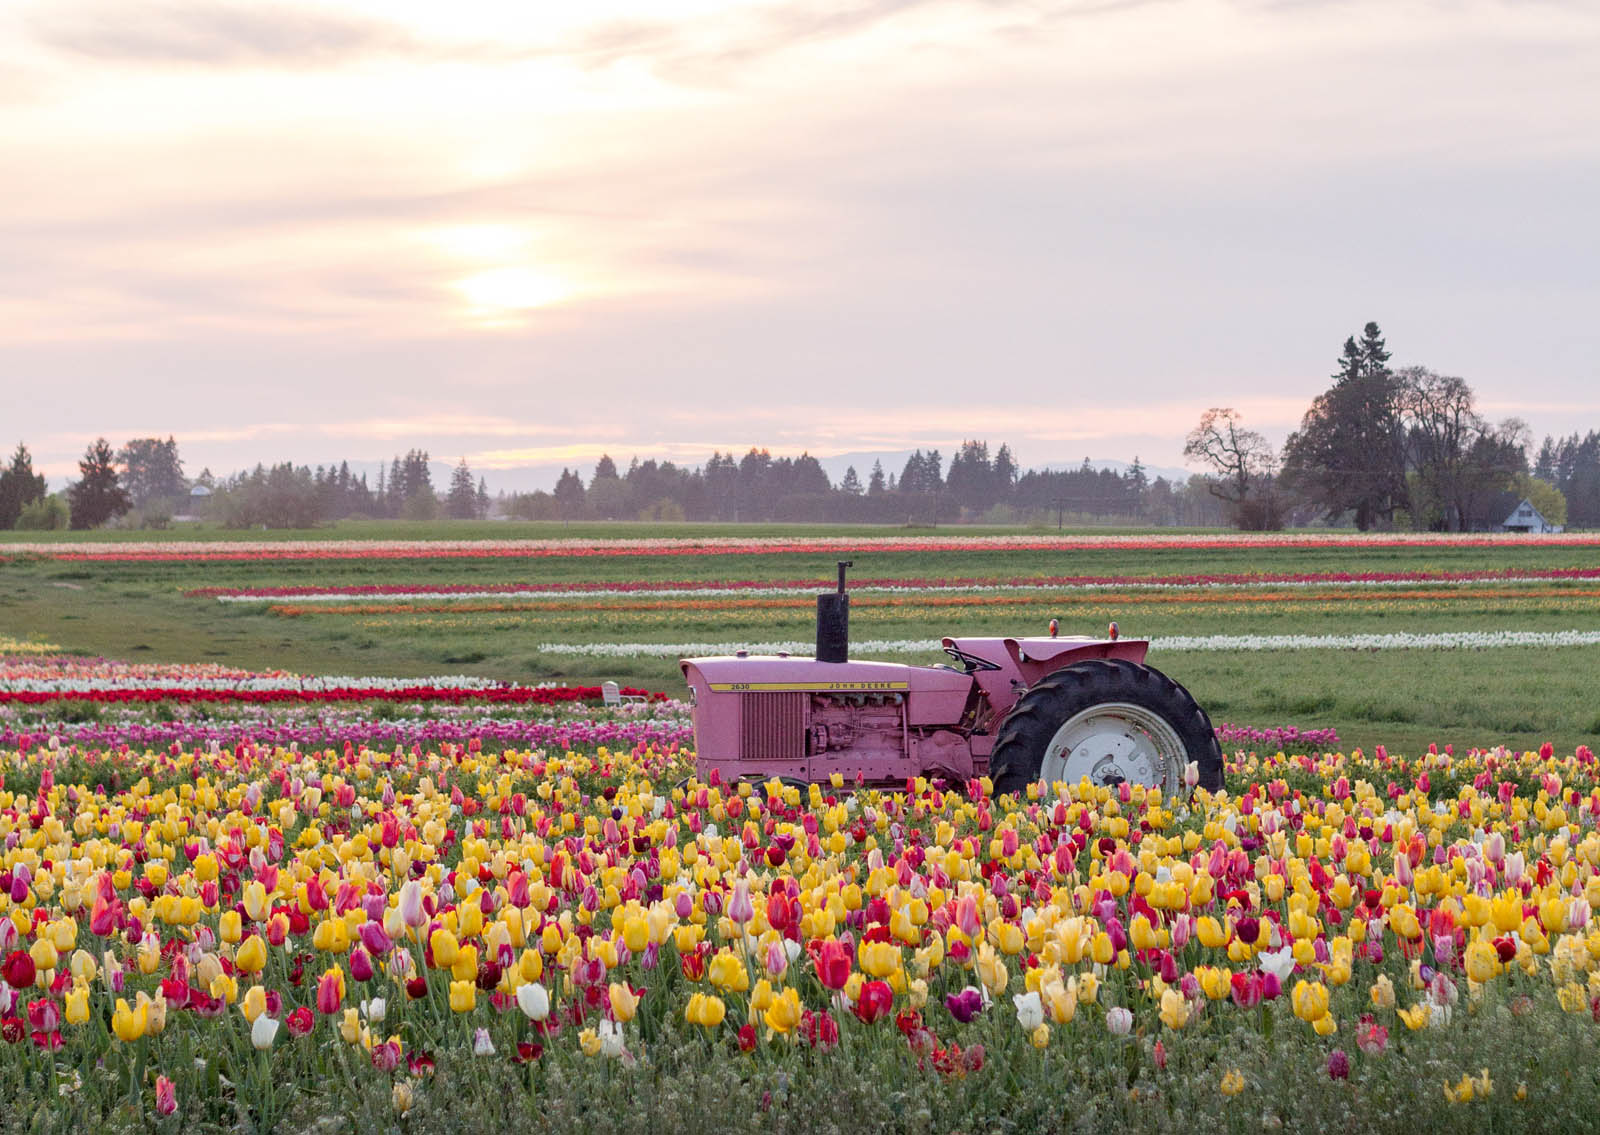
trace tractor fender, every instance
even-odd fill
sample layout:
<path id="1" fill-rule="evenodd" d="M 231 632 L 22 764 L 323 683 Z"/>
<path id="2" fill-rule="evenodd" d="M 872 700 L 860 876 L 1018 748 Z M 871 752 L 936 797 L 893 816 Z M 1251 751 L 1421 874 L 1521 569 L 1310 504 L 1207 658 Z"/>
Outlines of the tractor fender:
<path id="1" fill-rule="evenodd" d="M 1142 665 L 1148 652 L 1149 641 L 1142 639 L 1101 639 L 1079 636 L 945 639 L 942 644 L 993 664 L 995 669 L 979 669 L 973 676 L 997 716 L 1002 718 L 1009 712 L 1023 692 L 1051 673 L 1081 661 L 1092 659 L 1119 659 Z"/>

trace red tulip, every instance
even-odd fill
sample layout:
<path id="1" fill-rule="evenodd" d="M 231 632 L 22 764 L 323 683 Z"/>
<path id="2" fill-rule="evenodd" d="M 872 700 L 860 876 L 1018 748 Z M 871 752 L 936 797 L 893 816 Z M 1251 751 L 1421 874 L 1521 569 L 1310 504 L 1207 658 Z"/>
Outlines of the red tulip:
<path id="1" fill-rule="evenodd" d="M 325 1015 L 331 1015 L 339 1010 L 343 999 L 342 974 L 335 970 L 329 970 L 318 981 L 316 996 L 316 1003 L 318 1011 Z"/>
<path id="2" fill-rule="evenodd" d="M 16 989 L 26 989 L 33 986 L 37 975 L 36 966 L 31 956 L 25 951 L 17 950 L 12 952 L 0 966 L 0 974 L 9 985 Z"/>
<path id="3" fill-rule="evenodd" d="M 891 1012 L 893 1000 L 893 992 L 886 982 L 878 980 L 863 983 L 854 1011 L 857 1017 L 865 1023 L 870 1024 Z"/>
<path id="4" fill-rule="evenodd" d="M 827 988 L 835 990 L 843 989 L 851 974 L 852 960 L 850 949 L 837 939 L 827 939 L 816 948 L 815 963 L 819 980 Z"/>
<path id="5" fill-rule="evenodd" d="M 314 1017 L 310 1008 L 306 1006 L 301 1006 L 290 1013 L 285 1021 L 286 1027 L 292 1037 L 302 1037 L 308 1035 L 314 1027 Z"/>
<path id="6" fill-rule="evenodd" d="M 839 1035 L 837 1023 L 829 1013 L 805 1010 L 802 1015 L 800 1034 L 811 1047 L 827 1049 L 839 1043 Z"/>

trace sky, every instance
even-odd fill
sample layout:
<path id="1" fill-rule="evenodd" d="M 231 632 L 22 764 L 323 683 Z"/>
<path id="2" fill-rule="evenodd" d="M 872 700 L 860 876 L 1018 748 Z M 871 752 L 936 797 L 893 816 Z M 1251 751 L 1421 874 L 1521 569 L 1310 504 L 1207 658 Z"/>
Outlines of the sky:
<path id="1" fill-rule="evenodd" d="M 229 0 L 51 0 L 0 6 L 0 446 L 25 442 L 54 485 L 66 480 L 91 440 L 175 435 L 190 474 L 279 462 L 382 461 L 415 447 L 484 475 L 491 487 L 547 487 L 562 464 L 588 470 L 601 452 L 701 464 L 712 451 L 829 455 L 1008 442 L 1024 467 L 1108 458 L 1182 467 L 1183 437 L 1208 406 L 1230 406 L 1280 444 L 1328 381 L 1344 338 L 1376 319 L 1398 363 L 1465 377 L 1490 418 L 1522 417 L 1536 437 L 1600 428 L 1600 9 L 1595 0 L 756 0 L 258 3 Z"/>

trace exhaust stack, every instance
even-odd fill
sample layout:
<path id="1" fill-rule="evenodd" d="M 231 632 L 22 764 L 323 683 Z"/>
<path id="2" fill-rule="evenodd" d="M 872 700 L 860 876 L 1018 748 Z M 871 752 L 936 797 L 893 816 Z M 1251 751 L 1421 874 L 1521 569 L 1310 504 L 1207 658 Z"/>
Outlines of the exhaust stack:
<path id="1" fill-rule="evenodd" d="M 817 627 L 815 659 L 822 662 L 841 663 L 848 661 L 849 634 L 848 629 L 849 603 L 845 581 L 846 569 L 853 566 L 853 561 L 838 561 L 838 590 L 833 593 L 821 593 L 817 595 Z"/>

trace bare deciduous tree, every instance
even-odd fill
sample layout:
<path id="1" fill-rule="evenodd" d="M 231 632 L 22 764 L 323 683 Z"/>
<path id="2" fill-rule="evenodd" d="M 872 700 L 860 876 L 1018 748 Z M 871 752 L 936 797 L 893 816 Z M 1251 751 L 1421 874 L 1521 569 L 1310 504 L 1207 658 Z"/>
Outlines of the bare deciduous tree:
<path id="1" fill-rule="evenodd" d="M 1206 410 L 1196 427 L 1187 435 L 1184 456 L 1205 463 L 1216 475 L 1209 486 L 1212 494 L 1235 505 L 1237 524 L 1246 528 L 1276 528 L 1279 522 L 1271 485 L 1277 472 L 1278 458 L 1273 448 L 1259 432 L 1244 428 L 1241 415 L 1231 408 L 1213 408 Z"/>

